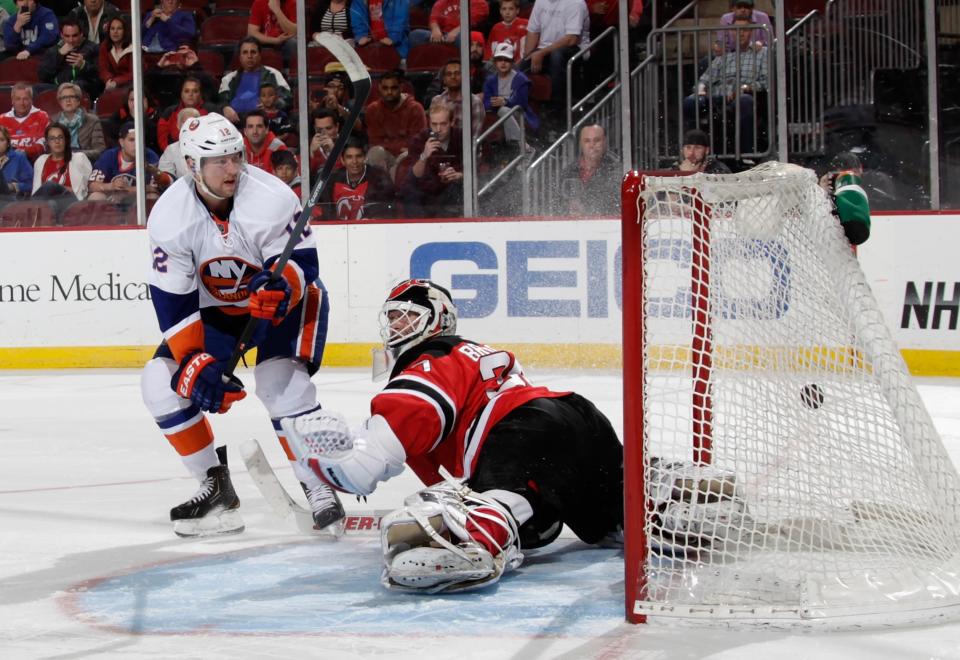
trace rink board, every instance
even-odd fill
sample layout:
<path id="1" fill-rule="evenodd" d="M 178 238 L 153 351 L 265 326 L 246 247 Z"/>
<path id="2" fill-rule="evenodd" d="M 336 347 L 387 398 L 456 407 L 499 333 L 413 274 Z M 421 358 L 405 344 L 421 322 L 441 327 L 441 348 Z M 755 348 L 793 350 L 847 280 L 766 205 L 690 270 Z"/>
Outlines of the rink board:
<path id="1" fill-rule="evenodd" d="M 451 288 L 460 313 L 460 332 L 490 343 L 519 350 L 526 363 L 553 367 L 616 368 L 620 367 L 621 291 L 620 225 L 616 218 L 524 221 L 457 221 L 316 225 L 322 275 L 332 306 L 325 364 L 333 366 L 362 366 L 370 364 L 370 349 L 378 344 L 377 311 L 390 284 L 407 277 L 430 277 Z M 146 232 L 139 228 L 100 230 L 0 231 L 0 368 L 136 367 L 149 358 L 160 338 L 146 283 L 150 259 Z M 914 375 L 960 375 L 960 352 L 955 338 L 960 304 L 960 270 L 951 249 L 960 237 L 960 215 L 952 214 L 878 215 L 870 241 L 860 249 L 860 260 L 889 325 Z"/>

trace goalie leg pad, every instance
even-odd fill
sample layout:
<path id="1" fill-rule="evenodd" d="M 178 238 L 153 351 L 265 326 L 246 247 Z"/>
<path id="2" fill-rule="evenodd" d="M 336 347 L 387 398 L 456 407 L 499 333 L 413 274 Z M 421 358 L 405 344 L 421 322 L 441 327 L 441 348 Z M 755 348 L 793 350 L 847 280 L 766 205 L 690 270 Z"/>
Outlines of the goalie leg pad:
<path id="1" fill-rule="evenodd" d="M 425 593 L 459 592 L 488 586 L 498 581 L 505 572 L 519 567 L 523 559 L 519 546 L 516 520 L 504 505 L 485 494 L 477 494 L 461 484 L 447 481 L 415 493 L 406 499 L 403 507 L 388 514 L 381 522 L 381 540 L 385 565 L 380 581 L 386 588 Z"/>

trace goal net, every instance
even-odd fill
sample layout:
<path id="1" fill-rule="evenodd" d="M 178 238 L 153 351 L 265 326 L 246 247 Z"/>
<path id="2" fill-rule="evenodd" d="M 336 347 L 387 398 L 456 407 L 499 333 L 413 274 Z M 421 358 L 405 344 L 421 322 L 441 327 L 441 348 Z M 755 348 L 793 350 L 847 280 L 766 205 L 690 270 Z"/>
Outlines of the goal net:
<path id="1" fill-rule="evenodd" d="M 846 626 L 914 622 L 953 614 L 960 603 L 960 481 L 910 377 L 836 217 L 813 172 L 792 165 L 768 163 L 736 175 L 631 174 L 623 185 L 623 254 L 626 528 L 626 603 L 629 620 L 640 622 L 649 616 L 764 624 Z"/>

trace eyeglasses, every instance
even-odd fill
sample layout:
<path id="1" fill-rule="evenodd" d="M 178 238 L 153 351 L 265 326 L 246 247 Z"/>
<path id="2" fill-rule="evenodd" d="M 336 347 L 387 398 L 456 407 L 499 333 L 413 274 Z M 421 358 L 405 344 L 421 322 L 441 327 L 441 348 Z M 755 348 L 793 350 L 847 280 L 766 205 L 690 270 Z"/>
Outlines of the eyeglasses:
<path id="1" fill-rule="evenodd" d="M 77 95 L 65 95 L 58 97 L 58 100 L 78 100 L 80 97 Z"/>
<path id="2" fill-rule="evenodd" d="M 52 135 L 47 138 L 48 142 L 60 141 L 64 141 L 65 137 L 61 135 Z"/>

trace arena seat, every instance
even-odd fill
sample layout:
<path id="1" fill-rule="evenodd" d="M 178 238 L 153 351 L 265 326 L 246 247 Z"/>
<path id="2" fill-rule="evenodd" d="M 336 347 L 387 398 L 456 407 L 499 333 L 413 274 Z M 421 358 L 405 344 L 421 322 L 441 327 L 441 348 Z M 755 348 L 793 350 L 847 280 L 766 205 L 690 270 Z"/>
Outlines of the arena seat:
<path id="1" fill-rule="evenodd" d="M 306 49 L 307 68 L 308 76 L 323 75 L 325 65 L 337 59 L 327 49 L 321 46 L 311 46 Z M 298 70 L 298 60 L 295 58 L 290 61 L 290 71 L 289 80 L 295 80 Z"/>
<path id="2" fill-rule="evenodd" d="M 214 13 L 249 13 L 252 5 L 252 0 L 214 0 Z"/>
<path id="3" fill-rule="evenodd" d="M 115 88 L 103 92 L 98 99 L 95 106 L 96 114 L 102 119 L 109 118 L 121 107 L 125 105 L 128 95 L 128 90 L 124 88 Z"/>
<path id="4" fill-rule="evenodd" d="M 30 201 L 13 202 L 0 209 L 0 227 L 14 228 L 50 227 L 56 225 L 56 217 L 52 206 L 45 201 L 29 200 Z"/>
<path id="5" fill-rule="evenodd" d="M 445 44 L 425 43 L 412 48 L 409 52 L 407 59 L 407 73 L 436 73 L 442 65 L 451 59 L 459 59 L 459 50 L 451 44 Z"/>
<path id="6" fill-rule="evenodd" d="M 40 65 L 41 57 L 35 56 L 24 60 L 17 60 L 14 56 L 0 61 L 0 84 L 13 84 L 18 82 L 39 83 L 38 69 Z"/>
<path id="7" fill-rule="evenodd" d="M 396 49 L 390 46 L 376 45 L 370 45 L 359 48 L 357 52 L 368 70 L 373 73 L 386 71 L 396 69 L 400 66 L 400 56 Z"/>
<path id="8" fill-rule="evenodd" d="M 419 7 L 411 7 L 409 13 L 409 30 L 418 29 L 430 29 L 429 22 L 429 12 Z"/>
<path id="9" fill-rule="evenodd" d="M 204 72 L 208 74 L 219 82 L 225 70 L 225 64 L 223 55 L 220 50 L 200 47 L 197 51 L 198 60 Z"/>
<path id="10" fill-rule="evenodd" d="M 107 201 L 93 200 L 85 200 L 72 203 L 61 215 L 60 221 L 63 226 L 103 226 L 135 224 L 135 206 L 125 212 L 115 204 Z"/>
<path id="11" fill-rule="evenodd" d="M 248 17 L 243 15 L 215 15 L 203 21 L 200 27 L 200 42 L 205 46 L 215 46 L 235 48 L 240 40 L 247 36 L 247 29 Z"/>

